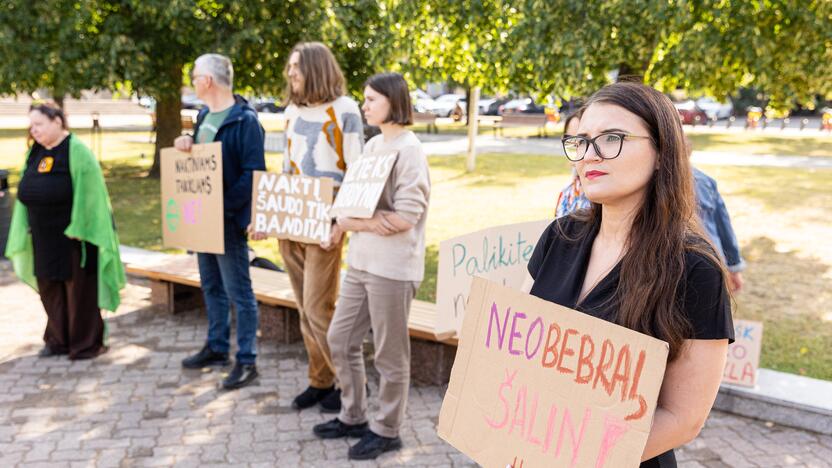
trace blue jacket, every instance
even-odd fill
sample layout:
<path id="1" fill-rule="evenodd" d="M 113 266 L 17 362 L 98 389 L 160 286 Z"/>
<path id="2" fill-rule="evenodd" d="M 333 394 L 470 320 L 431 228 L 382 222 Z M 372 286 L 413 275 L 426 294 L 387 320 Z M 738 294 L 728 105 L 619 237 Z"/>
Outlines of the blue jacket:
<path id="1" fill-rule="evenodd" d="M 224 209 L 226 222 L 232 221 L 239 227 L 244 229 L 250 224 L 253 170 L 265 170 L 264 145 L 265 132 L 257 117 L 257 111 L 243 98 L 235 94 L 235 102 L 229 114 L 220 126 L 214 139 L 222 144 Z M 193 134 L 198 135 L 199 128 L 209 111 L 207 107 L 199 112 Z"/>
<path id="2" fill-rule="evenodd" d="M 706 232 L 711 239 L 717 251 L 722 253 L 730 272 L 742 271 L 745 267 L 745 263 L 741 257 L 737 240 L 724 202 L 717 189 L 716 181 L 699 170 L 694 168 L 695 191 L 698 204 L 699 214 Z"/>

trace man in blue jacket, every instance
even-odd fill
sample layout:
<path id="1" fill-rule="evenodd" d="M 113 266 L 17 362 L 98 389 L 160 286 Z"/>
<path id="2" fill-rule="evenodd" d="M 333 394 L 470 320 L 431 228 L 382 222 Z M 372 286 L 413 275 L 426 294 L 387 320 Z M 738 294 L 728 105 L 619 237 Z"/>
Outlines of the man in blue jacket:
<path id="1" fill-rule="evenodd" d="M 258 326 L 258 310 L 250 279 L 246 228 L 250 221 L 253 170 L 265 170 L 264 149 L 264 131 L 253 108 L 240 96 L 233 94 L 233 68 L 229 58 L 216 54 L 205 54 L 195 60 L 191 78 L 197 97 L 208 105 L 199 112 L 193 136 L 188 135 L 177 138 L 173 144 L 181 151 L 190 151 L 192 144 L 222 142 L 223 185 L 225 221 L 225 251 L 223 255 L 198 253 L 198 263 L 208 319 L 208 335 L 206 344 L 198 353 L 183 360 L 183 367 L 192 369 L 215 365 L 229 365 L 230 332 L 230 300 L 234 304 L 237 315 L 237 336 L 238 350 L 233 371 L 221 382 L 225 389 L 235 389 L 250 384 L 258 375 L 256 364 L 256 334 Z"/>

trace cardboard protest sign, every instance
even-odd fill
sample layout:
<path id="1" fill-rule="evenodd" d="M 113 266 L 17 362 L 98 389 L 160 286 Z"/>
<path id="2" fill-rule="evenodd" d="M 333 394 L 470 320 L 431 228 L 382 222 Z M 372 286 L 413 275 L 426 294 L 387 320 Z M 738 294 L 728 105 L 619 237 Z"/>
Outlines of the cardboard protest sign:
<path id="1" fill-rule="evenodd" d="M 305 243 L 319 243 L 330 239 L 331 219 L 330 213 L 333 193 L 333 182 L 332 178 L 271 173 L 263 171 L 255 171 L 253 180 L 252 221 L 255 231 L 265 233 L 270 237 L 292 240 Z"/>
<path id="2" fill-rule="evenodd" d="M 759 364 L 763 327 L 763 323 L 759 322 L 742 320 L 734 320 L 735 336 L 735 342 L 728 346 L 728 357 L 723 375 L 723 382 L 733 384 L 752 387 L 756 385 L 757 371 Z"/>
<path id="3" fill-rule="evenodd" d="M 537 221 L 493 227 L 440 242 L 437 287 L 437 333 L 459 334 L 462 328 L 469 288 L 474 276 L 479 276 L 514 289 L 520 288 L 526 275 L 528 262 L 541 235 L 552 220 Z"/>
<path id="4" fill-rule="evenodd" d="M 221 142 L 193 145 L 191 152 L 182 152 L 172 148 L 162 149 L 160 155 L 163 246 L 181 248 L 197 252 L 224 254 L 224 217 L 222 155 Z"/>
<path id="5" fill-rule="evenodd" d="M 651 427 L 668 355 L 668 345 L 664 342 L 628 329 L 476 277 L 472 284 L 462 335 L 439 418 L 438 431 L 441 437 L 485 467 L 522 466 L 526 468 L 558 466 L 603 467 L 638 466 Z"/>
<path id="6" fill-rule="evenodd" d="M 372 154 L 366 154 L 349 166 L 334 203 L 331 212 L 333 217 L 339 216 L 368 219 L 372 217 L 391 171 L 398 156 L 397 150 Z"/>

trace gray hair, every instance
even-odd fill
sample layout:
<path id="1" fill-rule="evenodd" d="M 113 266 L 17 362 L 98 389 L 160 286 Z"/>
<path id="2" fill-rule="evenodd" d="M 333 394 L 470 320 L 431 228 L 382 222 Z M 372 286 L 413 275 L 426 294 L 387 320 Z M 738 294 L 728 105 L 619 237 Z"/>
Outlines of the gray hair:
<path id="1" fill-rule="evenodd" d="M 230 59 L 223 55 L 211 53 L 199 56 L 194 62 L 195 66 L 202 66 L 206 72 L 211 75 L 215 82 L 220 85 L 232 89 L 233 87 L 233 67 Z"/>

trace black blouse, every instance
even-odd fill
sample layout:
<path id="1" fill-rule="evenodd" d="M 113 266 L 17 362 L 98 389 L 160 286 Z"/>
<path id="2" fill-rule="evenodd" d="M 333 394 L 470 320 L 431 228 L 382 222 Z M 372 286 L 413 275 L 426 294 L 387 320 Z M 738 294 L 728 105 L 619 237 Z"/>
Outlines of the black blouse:
<path id="1" fill-rule="evenodd" d="M 65 236 L 64 232 L 71 222 L 73 191 L 69 159 L 69 144 L 71 136 L 67 136 L 60 144 L 49 150 L 36 142 L 32 148 L 18 188 L 18 198 L 27 209 L 34 253 L 34 264 L 35 276 L 42 279 L 61 281 L 69 280 L 72 276 L 71 249 L 81 249 L 80 243 Z M 86 244 L 86 271 L 95 272 L 97 252 L 93 245 Z"/>
<path id="2" fill-rule="evenodd" d="M 582 302 L 578 303 L 593 244 L 599 227 L 592 228 L 587 235 L 581 236 L 587 226 L 576 218 L 568 216 L 555 221 L 543 232 L 527 267 L 534 281 L 530 294 L 540 298 L 612 322 L 616 319 L 615 295 L 620 275 L 620 262 L 589 292 Z M 691 339 L 727 339 L 733 343 L 734 331 L 731 314 L 730 301 L 719 268 L 700 254 L 688 251 L 685 260 L 685 279 L 680 294 L 686 316 L 692 327 Z M 641 467 L 676 467 L 675 457 L 672 450 L 642 463 Z"/>

